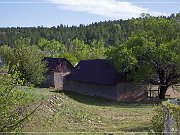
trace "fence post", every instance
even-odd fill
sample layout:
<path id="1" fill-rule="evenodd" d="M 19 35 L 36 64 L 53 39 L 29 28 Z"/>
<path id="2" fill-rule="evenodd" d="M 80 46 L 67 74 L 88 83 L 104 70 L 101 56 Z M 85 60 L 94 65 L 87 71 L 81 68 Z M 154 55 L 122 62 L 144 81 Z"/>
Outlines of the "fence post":
<path id="1" fill-rule="evenodd" d="M 180 131 L 179 127 L 180 129 L 178 122 L 179 124 L 178 119 L 180 119 L 175 117 L 170 113 L 171 109 L 168 107 L 167 106 L 168 104 L 175 105 L 179 106 L 180 105 L 180 101 L 176 100 L 169 100 L 165 102 L 166 103 L 162 105 L 164 106 L 162 106 L 164 111 L 164 134 L 167 135 L 171 135 L 171 134 L 175 135 L 179 135 L 179 129 Z M 177 113 L 177 116 L 180 117 L 178 114 L 180 113 L 177 111 L 178 115 Z"/>
<path id="2" fill-rule="evenodd" d="M 167 106 L 163 105 L 163 109 L 165 113 L 164 120 L 164 132 L 166 135 L 170 135 L 170 130 L 171 132 L 170 125 L 170 119 L 169 110 L 165 107 Z"/>

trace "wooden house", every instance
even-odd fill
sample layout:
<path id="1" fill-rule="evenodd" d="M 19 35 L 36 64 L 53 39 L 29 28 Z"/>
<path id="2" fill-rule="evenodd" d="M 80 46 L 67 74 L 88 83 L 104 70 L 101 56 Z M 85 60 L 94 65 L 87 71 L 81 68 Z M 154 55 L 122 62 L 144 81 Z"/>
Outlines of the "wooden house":
<path id="1" fill-rule="evenodd" d="M 64 76 L 63 85 L 63 90 L 65 91 L 69 91 L 76 92 L 81 94 L 93 96 L 100 97 L 112 100 L 121 101 L 137 101 L 144 100 L 147 96 L 145 90 L 145 88 L 141 86 L 137 86 L 130 81 L 127 81 L 126 77 L 123 75 L 117 72 L 113 66 L 106 60 L 102 59 L 97 59 L 95 60 L 83 60 L 79 62 L 77 66 L 73 69 L 71 73 L 65 77 Z"/>
<path id="2" fill-rule="evenodd" d="M 65 58 L 49 58 L 47 57 L 43 59 L 47 64 L 47 68 L 48 68 L 47 72 L 45 74 L 46 80 L 44 84 L 47 87 L 62 88 L 63 81 L 63 77 L 68 74 L 70 73 L 73 68 L 73 65 Z"/>

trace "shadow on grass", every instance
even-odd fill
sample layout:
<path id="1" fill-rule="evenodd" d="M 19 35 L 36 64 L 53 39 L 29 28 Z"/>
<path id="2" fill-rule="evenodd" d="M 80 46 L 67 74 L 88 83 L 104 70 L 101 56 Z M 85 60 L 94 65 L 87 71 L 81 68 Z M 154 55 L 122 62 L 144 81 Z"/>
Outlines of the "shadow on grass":
<path id="1" fill-rule="evenodd" d="M 61 90 L 55 90 L 53 91 L 49 91 L 52 92 L 59 93 L 63 93 L 70 98 L 78 102 L 83 103 L 88 105 L 103 106 L 110 106 L 119 107 L 130 108 L 134 107 L 139 108 L 137 107 L 141 108 L 147 106 L 151 106 L 155 103 L 150 103 L 134 102 L 119 102 L 106 99 L 98 97 L 89 96 L 87 95 L 82 95 L 78 93 L 65 91 Z"/>
<path id="2" fill-rule="evenodd" d="M 138 134 L 138 132 L 144 133 L 142 132 L 147 133 L 148 130 L 150 133 L 150 127 L 148 126 L 144 127 L 146 126 L 140 126 L 138 127 L 132 128 L 134 127 L 130 128 L 125 129 L 127 130 L 123 130 L 121 131 L 128 132 L 137 132 Z M 140 134 L 141 133 L 139 133 L 139 134 Z"/>
<path id="3" fill-rule="evenodd" d="M 64 93 L 64 91 L 59 89 L 55 89 L 57 90 L 51 90 L 48 92 L 59 93 Z"/>
<path id="4" fill-rule="evenodd" d="M 150 134 L 151 132 L 151 128 L 149 124 L 151 123 L 145 123 L 142 125 L 143 124 L 139 125 L 135 125 L 130 127 L 130 126 L 125 129 L 122 129 L 123 132 L 128 132 L 137 133 L 137 135 L 142 134 Z"/>

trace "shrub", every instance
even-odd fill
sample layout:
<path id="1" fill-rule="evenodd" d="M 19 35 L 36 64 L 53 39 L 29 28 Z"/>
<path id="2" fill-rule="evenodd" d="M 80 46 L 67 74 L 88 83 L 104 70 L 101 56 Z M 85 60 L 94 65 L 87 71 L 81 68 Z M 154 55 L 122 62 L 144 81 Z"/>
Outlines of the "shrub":
<path id="1" fill-rule="evenodd" d="M 18 75 L 17 72 L 13 75 L 8 74 L 2 75 L 0 77 L 0 132 L 18 132 L 20 129 L 22 125 L 24 120 L 28 118 L 28 116 L 32 114 L 34 112 L 30 110 L 28 108 L 29 103 L 32 101 L 32 96 L 17 88 L 17 85 L 23 83 L 22 81 L 18 79 Z"/>
<path id="2" fill-rule="evenodd" d="M 152 125 L 152 129 L 154 133 L 160 135 L 158 134 L 163 134 L 164 130 L 164 112 L 162 106 L 161 107 L 160 105 L 156 107 L 155 111 L 155 115 L 153 117 L 151 121 Z"/>

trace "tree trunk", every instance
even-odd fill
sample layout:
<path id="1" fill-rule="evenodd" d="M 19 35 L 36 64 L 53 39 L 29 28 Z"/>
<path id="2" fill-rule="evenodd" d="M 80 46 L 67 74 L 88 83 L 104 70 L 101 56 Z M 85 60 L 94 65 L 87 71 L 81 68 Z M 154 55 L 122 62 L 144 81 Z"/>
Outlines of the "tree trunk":
<path id="1" fill-rule="evenodd" d="M 163 85 L 161 85 L 160 88 L 159 99 L 165 100 L 163 99 L 165 99 L 165 95 L 168 87 Z"/>

